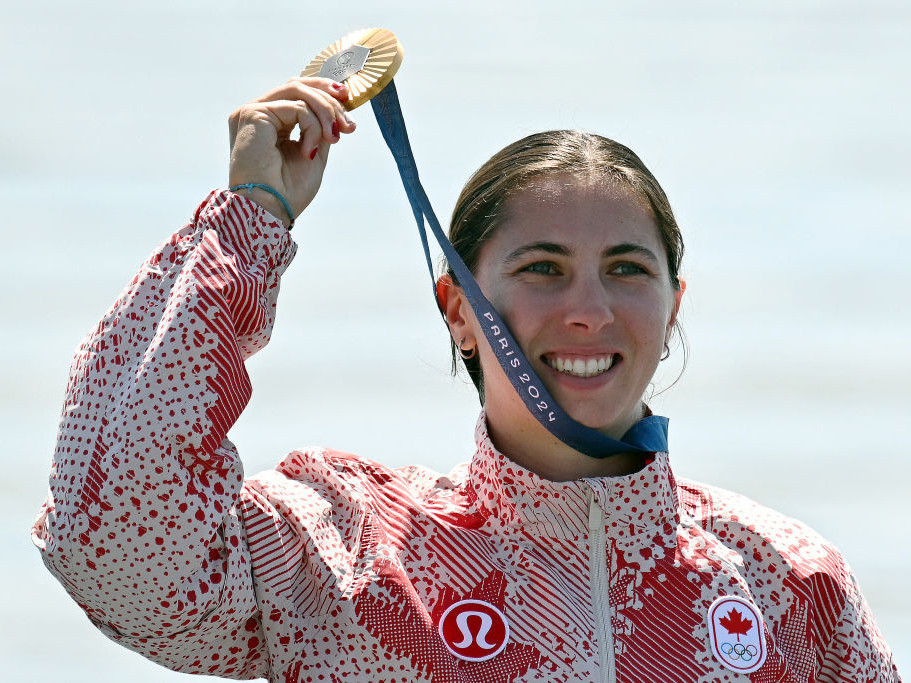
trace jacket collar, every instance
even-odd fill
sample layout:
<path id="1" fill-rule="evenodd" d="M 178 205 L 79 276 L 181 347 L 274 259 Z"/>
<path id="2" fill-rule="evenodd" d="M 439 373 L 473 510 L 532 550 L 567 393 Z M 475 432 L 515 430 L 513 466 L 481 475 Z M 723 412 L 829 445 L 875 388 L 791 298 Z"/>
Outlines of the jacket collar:
<path id="1" fill-rule="evenodd" d="M 654 534 L 658 529 L 670 533 L 679 520 L 676 484 L 670 467 L 667 453 L 656 453 L 650 463 L 638 472 L 626 476 L 586 478 L 564 482 L 548 481 L 514 462 L 497 450 L 491 441 L 487 430 L 486 415 L 482 412 L 477 424 L 475 435 L 477 451 L 470 465 L 468 484 L 479 504 L 491 517 L 491 521 L 513 528 L 520 527 L 530 534 L 562 538 L 569 538 L 587 534 L 589 529 L 590 507 L 594 502 L 603 512 L 606 535 L 619 541 L 645 533 Z"/>

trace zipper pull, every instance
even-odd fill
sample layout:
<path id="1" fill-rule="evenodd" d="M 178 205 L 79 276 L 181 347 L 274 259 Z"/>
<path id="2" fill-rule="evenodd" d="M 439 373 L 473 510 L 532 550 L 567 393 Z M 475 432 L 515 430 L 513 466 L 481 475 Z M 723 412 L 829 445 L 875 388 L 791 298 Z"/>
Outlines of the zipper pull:
<path id="1" fill-rule="evenodd" d="M 589 531 L 594 532 L 603 530 L 604 522 L 604 514 L 602 509 L 596 498 L 593 490 L 590 487 L 588 491 L 589 515 Z"/>

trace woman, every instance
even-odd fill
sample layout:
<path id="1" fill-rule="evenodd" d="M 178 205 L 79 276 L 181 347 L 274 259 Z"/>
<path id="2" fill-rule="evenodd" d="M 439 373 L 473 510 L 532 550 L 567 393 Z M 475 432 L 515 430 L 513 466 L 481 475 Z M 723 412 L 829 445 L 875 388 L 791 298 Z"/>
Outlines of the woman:
<path id="1" fill-rule="evenodd" d="M 469 466 L 445 478 L 416 467 L 399 472 L 355 456 L 319 449 L 289 454 L 274 470 L 244 481 L 238 454 L 225 436 L 251 395 L 242 360 L 267 344 L 280 280 L 296 249 L 287 229 L 317 193 L 330 146 L 354 129 L 339 102 L 348 95 L 343 85 L 316 78 L 293 80 L 231 114 L 230 187 L 255 186 L 210 194 L 187 225 L 156 250 L 80 349 L 73 364 L 48 499 L 32 531 L 46 564 L 104 634 L 166 666 L 187 672 L 278 681 L 496 681 L 899 680 L 891 656 L 840 553 L 808 528 L 729 492 L 674 479 L 665 452 L 591 458 L 565 445 L 531 417 L 506 379 L 460 286 L 449 273 L 440 278 L 436 291 L 455 343 L 480 391 L 484 408 L 476 432 L 478 451 Z M 634 153 L 608 139 L 558 131 L 532 136 L 503 150 L 472 176 L 454 211 L 451 239 L 555 400 L 577 422 L 620 440 L 648 411 L 640 399 L 667 345 L 685 286 L 678 278 L 682 241 L 664 192 Z"/>

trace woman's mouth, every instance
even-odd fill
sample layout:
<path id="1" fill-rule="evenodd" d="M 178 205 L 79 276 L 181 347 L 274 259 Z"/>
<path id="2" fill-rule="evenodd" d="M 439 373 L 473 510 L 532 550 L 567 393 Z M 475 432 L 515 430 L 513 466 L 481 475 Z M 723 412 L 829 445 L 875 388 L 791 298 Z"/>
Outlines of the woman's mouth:
<path id="1" fill-rule="evenodd" d="M 619 358 L 619 354 L 608 354 L 601 356 L 592 356 L 584 358 L 576 357 L 547 356 L 541 357 L 547 365 L 559 372 L 577 377 L 588 378 L 600 375 L 608 371 Z"/>

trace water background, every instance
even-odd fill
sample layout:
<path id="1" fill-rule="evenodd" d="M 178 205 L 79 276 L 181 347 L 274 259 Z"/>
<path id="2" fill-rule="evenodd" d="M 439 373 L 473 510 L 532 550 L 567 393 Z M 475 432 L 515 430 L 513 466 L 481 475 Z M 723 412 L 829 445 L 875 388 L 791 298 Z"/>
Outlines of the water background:
<path id="1" fill-rule="evenodd" d="M 671 419 L 671 457 L 678 474 L 736 490 L 809 523 L 845 551 L 901 668 L 911 663 L 911 631 L 908 430 L 911 407 L 911 293 L 909 196 L 911 5 L 901 0 L 584 2 L 267 2 L 10 2 L 0 1 L 0 190 L 2 345 L 0 524 L 0 653 L 5 681 L 199 681 L 161 669 L 103 639 L 44 569 L 27 533 L 43 494 L 71 352 L 150 251 L 185 221 L 210 189 L 226 184 L 227 114 L 297 72 L 327 43 L 354 28 L 377 25 L 395 30 L 407 52 L 396 80 L 425 187 L 444 223 L 464 180 L 490 154 L 514 139 L 541 129 L 576 127 L 600 132 L 632 146 L 658 176 L 672 200 L 687 241 L 684 322 L 692 351 L 682 381 L 651 403 Z M 477 401 L 465 380 L 449 378 L 446 335 L 436 313 L 407 201 L 367 107 L 354 112 L 359 131 L 334 149 L 320 196 L 294 229 L 300 252 L 285 279 L 271 347 L 248 363 L 256 392 L 232 433 L 250 473 L 270 467 L 290 448 L 319 443 L 398 465 L 420 462 L 443 472 L 471 456 Z M 679 369 L 672 360 L 657 384 L 668 385 Z"/>

